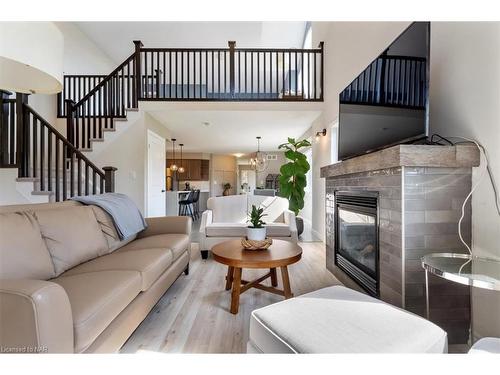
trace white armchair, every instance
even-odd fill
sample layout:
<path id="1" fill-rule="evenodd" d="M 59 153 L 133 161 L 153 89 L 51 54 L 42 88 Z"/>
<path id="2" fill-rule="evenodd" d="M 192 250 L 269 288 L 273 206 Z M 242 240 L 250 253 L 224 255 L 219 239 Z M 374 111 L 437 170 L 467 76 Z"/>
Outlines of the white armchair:
<path id="1" fill-rule="evenodd" d="M 227 240 L 246 236 L 246 229 L 248 225 L 248 214 L 252 205 L 264 208 L 266 226 L 268 236 L 274 238 L 296 242 L 298 241 L 296 222 L 294 213 L 288 209 L 288 200 L 280 197 L 272 197 L 248 195 L 233 195 L 235 196 L 215 197 L 209 198 L 207 204 L 207 210 L 203 212 L 200 227 L 200 248 L 203 260 L 208 257 L 208 252 L 214 245 Z"/>

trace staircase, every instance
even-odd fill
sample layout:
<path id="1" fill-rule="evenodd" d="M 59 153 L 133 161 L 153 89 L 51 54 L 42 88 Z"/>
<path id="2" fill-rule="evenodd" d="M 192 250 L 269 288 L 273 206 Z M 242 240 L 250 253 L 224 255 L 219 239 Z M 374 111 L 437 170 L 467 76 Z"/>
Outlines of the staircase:
<path id="1" fill-rule="evenodd" d="M 17 93 L 14 99 L 11 93 L 4 91 L 0 91 L 0 169 L 9 176 L 13 173 L 7 170 L 17 169 L 16 188 L 17 192 L 29 202 L 36 203 L 62 201 L 74 196 L 96 194 L 114 191 L 114 173 L 116 169 L 112 167 L 99 168 L 94 164 L 79 150 L 72 144 L 55 128 L 39 115 L 28 103 L 28 95 Z"/>

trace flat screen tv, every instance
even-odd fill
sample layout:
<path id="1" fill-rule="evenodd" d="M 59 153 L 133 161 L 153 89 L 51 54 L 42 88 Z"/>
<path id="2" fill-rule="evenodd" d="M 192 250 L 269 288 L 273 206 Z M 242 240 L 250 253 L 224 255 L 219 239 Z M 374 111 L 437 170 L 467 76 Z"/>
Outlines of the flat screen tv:
<path id="1" fill-rule="evenodd" d="M 430 22 L 414 22 L 339 94 L 339 123 L 338 152 L 339 160 L 347 159 L 397 144 L 413 142 L 428 137 L 428 106 Z"/>

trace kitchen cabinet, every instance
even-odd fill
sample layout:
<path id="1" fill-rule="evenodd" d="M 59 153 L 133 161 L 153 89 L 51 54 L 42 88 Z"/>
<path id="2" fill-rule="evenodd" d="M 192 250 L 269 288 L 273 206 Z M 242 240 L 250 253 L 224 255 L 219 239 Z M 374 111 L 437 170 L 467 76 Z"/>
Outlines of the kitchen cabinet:
<path id="1" fill-rule="evenodd" d="M 180 180 L 187 181 L 209 181 L 209 160 L 195 159 L 184 159 L 182 163 L 185 170 L 179 177 Z"/>

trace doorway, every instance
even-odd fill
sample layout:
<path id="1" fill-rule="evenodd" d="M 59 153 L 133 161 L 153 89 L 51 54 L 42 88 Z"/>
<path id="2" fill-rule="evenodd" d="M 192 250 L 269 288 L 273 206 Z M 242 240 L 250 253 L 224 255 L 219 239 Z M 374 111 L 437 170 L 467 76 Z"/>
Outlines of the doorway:
<path id="1" fill-rule="evenodd" d="M 165 139 L 148 129 L 147 136 L 147 160 L 148 164 L 147 169 L 147 195 L 146 216 L 149 217 L 165 216 L 166 212 L 166 150 Z"/>

